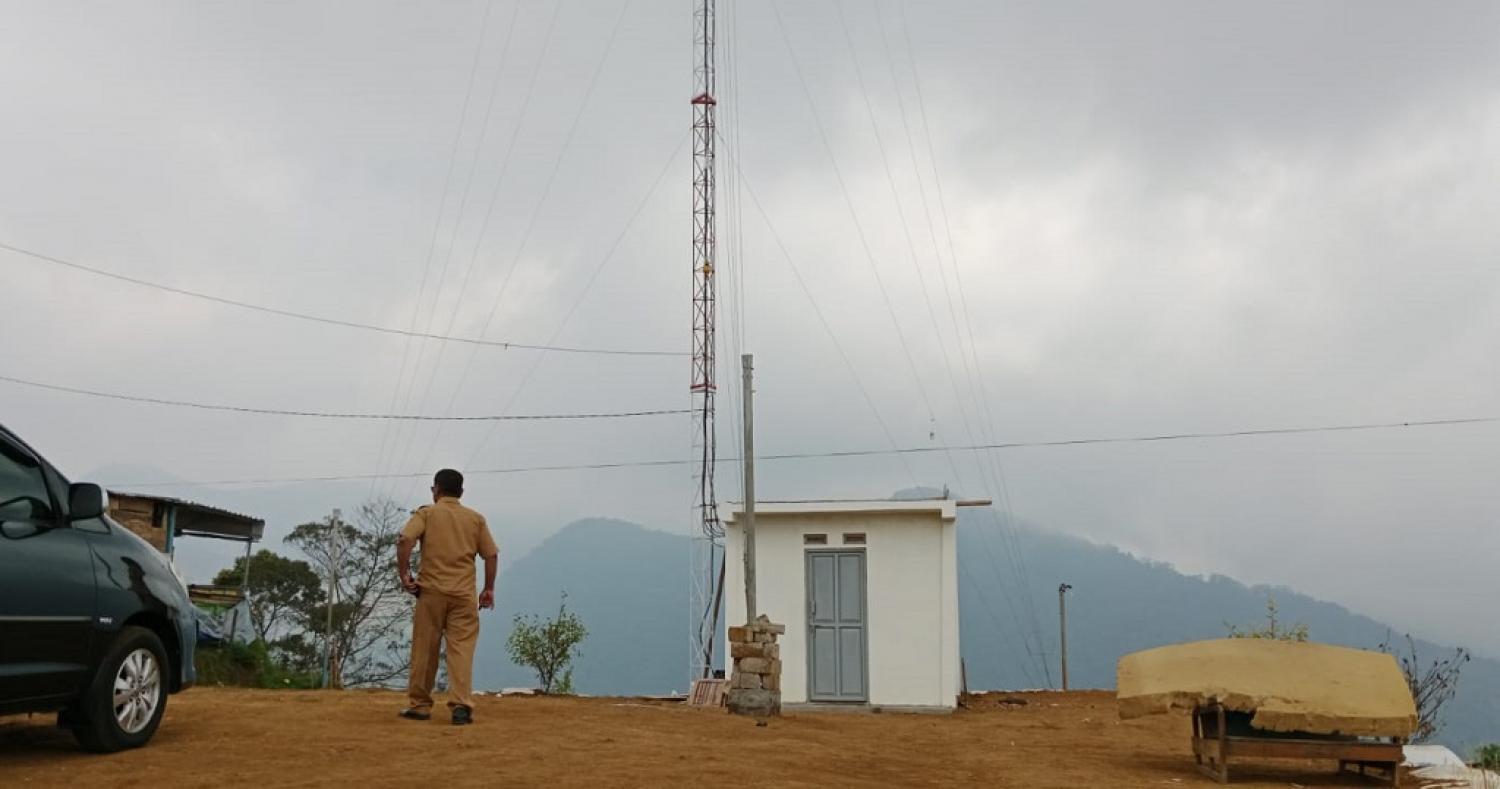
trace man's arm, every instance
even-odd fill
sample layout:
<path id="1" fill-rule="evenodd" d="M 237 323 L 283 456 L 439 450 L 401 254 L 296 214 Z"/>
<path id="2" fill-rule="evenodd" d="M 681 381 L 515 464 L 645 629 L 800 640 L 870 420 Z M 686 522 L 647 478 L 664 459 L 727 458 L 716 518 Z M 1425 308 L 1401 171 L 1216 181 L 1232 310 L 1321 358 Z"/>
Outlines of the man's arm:
<path id="1" fill-rule="evenodd" d="M 410 574 L 410 558 L 413 549 L 425 533 L 426 527 L 423 507 L 414 512 L 400 533 L 397 544 L 397 563 L 398 577 L 404 589 L 411 593 L 416 594 L 420 588 Z"/>
<path id="2" fill-rule="evenodd" d="M 415 593 L 418 587 L 410 572 L 410 559 L 415 541 L 403 535 L 399 539 L 397 545 L 397 564 L 398 576 L 403 587 L 409 592 Z"/>
<path id="3" fill-rule="evenodd" d="M 494 588 L 498 567 L 498 553 L 484 556 L 485 568 L 485 579 L 484 586 L 479 599 L 479 608 L 484 609 L 491 609 L 494 605 Z"/>

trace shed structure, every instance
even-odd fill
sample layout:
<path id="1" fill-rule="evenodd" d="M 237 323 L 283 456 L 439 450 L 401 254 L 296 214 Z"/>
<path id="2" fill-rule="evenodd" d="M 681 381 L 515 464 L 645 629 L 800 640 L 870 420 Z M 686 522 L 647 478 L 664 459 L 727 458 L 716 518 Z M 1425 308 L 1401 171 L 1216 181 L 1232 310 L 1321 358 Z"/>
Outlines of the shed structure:
<path id="1" fill-rule="evenodd" d="M 203 616 L 208 617 L 219 637 L 248 642 L 255 637 L 248 598 L 250 559 L 254 543 L 263 539 L 264 523 L 262 519 L 203 504 L 170 497 L 115 491 L 109 491 L 108 516 L 170 557 L 175 555 L 176 541 L 183 537 L 209 538 L 245 543 L 244 573 L 239 587 L 188 586 L 189 597 L 200 610 L 200 628 L 204 627 Z"/>
<path id="2" fill-rule="evenodd" d="M 212 538 L 246 543 L 247 555 L 251 544 L 262 539 L 264 527 L 262 519 L 176 498 L 111 490 L 109 494 L 109 517 L 144 539 L 163 553 L 172 554 L 176 539 L 183 536 Z"/>
<path id="3" fill-rule="evenodd" d="M 756 612 L 787 626 L 780 643 L 782 705 L 817 704 L 939 710 L 955 709 L 961 688 L 956 548 L 956 500 L 756 503 Z M 726 522 L 725 623 L 732 626 L 745 623 L 743 505 L 734 505 Z"/>

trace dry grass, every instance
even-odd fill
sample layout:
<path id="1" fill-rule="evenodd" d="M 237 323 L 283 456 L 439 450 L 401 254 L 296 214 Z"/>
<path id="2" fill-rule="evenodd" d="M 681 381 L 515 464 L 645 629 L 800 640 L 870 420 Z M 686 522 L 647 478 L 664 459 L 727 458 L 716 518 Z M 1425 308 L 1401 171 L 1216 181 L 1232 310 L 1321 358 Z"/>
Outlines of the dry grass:
<path id="1" fill-rule="evenodd" d="M 395 718 L 403 697 L 391 692 L 290 692 L 200 688 L 172 698 L 166 719 L 154 742 L 145 749 L 105 757 L 83 754 L 45 718 L 0 718 L 0 786 L 172 787 L 177 786 L 480 786 L 664 786 L 717 784 L 771 786 L 879 786 L 1152 787 L 1213 785 L 1194 770 L 1185 715 L 1119 722 L 1113 696 L 1105 692 L 1006 694 L 1026 704 L 1004 705 L 996 695 L 977 699 L 975 708 L 948 715 L 849 714 L 807 713 L 775 720 L 765 727 L 713 710 L 620 699 L 482 698 L 473 727 L 454 728 L 441 719 L 419 724 Z M 1271 765 L 1235 777 L 1237 787 L 1356 786 L 1334 776 L 1332 764 Z"/>

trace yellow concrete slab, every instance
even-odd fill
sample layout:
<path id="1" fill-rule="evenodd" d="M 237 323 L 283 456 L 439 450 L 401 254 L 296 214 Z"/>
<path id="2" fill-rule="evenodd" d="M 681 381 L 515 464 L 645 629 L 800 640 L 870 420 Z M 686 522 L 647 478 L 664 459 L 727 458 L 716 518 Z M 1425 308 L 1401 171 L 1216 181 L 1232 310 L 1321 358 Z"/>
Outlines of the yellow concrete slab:
<path id="1" fill-rule="evenodd" d="M 1387 654 L 1312 643 L 1292 643 L 1255 639 L 1221 639 L 1166 646 L 1127 655 L 1117 663 L 1117 682 L 1120 716 L 1126 719 L 1216 702 L 1233 711 L 1253 713 L 1252 726 L 1265 731 L 1407 738 L 1417 726 L 1416 706 L 1396 660 Z"/>

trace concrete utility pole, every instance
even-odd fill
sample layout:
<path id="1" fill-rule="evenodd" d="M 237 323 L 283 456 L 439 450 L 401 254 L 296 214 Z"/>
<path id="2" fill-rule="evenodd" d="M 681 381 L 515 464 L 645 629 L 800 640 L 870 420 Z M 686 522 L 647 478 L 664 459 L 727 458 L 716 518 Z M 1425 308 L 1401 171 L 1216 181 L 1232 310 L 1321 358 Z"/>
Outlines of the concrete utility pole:
<path id="1" fill-rule="evenodd" d="M 341 510 L 334 509 L 330 521 L 330 540 L 329 549 L 330 571 L 329 591 L 325 622 L 325 642 L 322 687 L 329 688 L 332 682 L 332 645 L 333 609 L 336 598 L 339 554 L 339 533 L 341 526 Z"/>
<path id="2" fill-rule="evenodd" d="M 1072 589 L 1071 584 L 1063 583 L 1058 587 L 1059 601 L 1060 629 L 1060 649 L 1061 671 L 1062 690 L 1069 691 L 1069 682 L 1067 656 L 1066 610 L 1065 597 L 1066 592 Z"/>
<path id="3" fill-rule="evenodd" d="M 755 562 L 755 498 L 753 432 L 753 355 L 745 353 L 742 357 L 743 412 L 743 429 L 744 539 L 744 565 L 746 584 L 746 601 L 747 623 L 755 621 L 757 614 Z"/>

